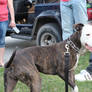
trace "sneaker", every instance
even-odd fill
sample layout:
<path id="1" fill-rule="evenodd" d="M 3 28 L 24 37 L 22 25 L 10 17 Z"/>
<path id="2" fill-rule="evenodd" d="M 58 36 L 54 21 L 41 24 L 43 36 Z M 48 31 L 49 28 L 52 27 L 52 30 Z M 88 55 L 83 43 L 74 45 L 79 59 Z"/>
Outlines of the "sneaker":
<path id="1" fill-rule="evenodd" d="M 0 68 L 4 68 L 4 66 L 2 65 L 0 65 Z"/>
<path id="2" fill-rule="evenodd" d="M 92 81 L 92 75 L 90 75 L 90 73 L 86 70 L 82 70 L 80 73 L 75 75 L 75 80 L 82 82 L 87 81 Z"/>
<path id="3" fill-rule="evenodd" d="M 0 64 L 0 68 L 3 68 L 4 66 L 4 64 Z"/>

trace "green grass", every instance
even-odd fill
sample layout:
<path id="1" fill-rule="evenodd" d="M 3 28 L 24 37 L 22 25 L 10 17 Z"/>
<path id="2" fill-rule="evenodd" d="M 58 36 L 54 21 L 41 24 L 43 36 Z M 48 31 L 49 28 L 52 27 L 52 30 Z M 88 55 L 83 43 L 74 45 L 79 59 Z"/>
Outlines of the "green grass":
<path id="1" fill-rule="evenodd" d="M 42 82 L 42 87 L 41 92 L 65 92 L 65 86 L 64 83 L 65 85 L 64 81 L 57 76 L 47 75 L 45 75 L 41 73 L 40 76 L 41 74 Z M 85 55 L 80 57 L 79 63 L 77 68 L 75 72 L 75 73 L 79 73 L 81 69 L 85 69 L 87 67 L 90 54 L 88 51 Z M 76 82 L 76 84 L 77 84 L 79 88 L 79 92 L 92 92 L 92 82 Z M 29 88 L 24 84 L 20 82 L 19 81 L 14 91 L 15 92 L 29 92 Z M 4 92 L 4 91 L 3 88 L 4 90 L 3 83 L 3 69 L 0 69 L 0 92 Z M 69 88 L 69 92 L 72 92 L 70 90 L 70 86 Z"/>

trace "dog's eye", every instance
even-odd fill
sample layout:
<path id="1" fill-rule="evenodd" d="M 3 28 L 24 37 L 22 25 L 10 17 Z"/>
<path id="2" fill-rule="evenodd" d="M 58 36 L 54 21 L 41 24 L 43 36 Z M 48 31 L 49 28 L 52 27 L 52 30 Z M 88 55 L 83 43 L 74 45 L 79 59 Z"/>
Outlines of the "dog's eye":
<path id="1" fill-rule="evenodd" d="M 86 34 L 86 36 L 90 36 L 90 34 Z"/>

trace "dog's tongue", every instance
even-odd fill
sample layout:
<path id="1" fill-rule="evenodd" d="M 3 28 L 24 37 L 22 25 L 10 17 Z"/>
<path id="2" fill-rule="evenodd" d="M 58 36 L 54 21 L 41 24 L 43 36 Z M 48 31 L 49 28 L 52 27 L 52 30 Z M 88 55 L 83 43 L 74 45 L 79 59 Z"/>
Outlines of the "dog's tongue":
<path id="1" fill-rule="evenodd" d="M 91 52 L 92 52 L 92 47 L 91 47 L 87 45 L 86 44 L 86 48 Z"/>

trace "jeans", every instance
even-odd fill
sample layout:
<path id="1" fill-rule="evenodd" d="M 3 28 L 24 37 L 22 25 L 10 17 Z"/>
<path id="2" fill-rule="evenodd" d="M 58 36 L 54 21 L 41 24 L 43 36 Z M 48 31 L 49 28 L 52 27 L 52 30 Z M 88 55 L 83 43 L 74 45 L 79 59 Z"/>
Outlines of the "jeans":
<path id="1" fill-rule="evenodd" d="M 92 53 L 90 54 L 89 65 L 86 69 L 92 76 Z"/>
<path id="2" fill-rule="evenodd" d="M 8 21 L 1 21 L 0 24 L 0 48 L 4 48 L 5 46 L 5 38 L 8 26 Z"/>
<path id="3" fill-rule="evenodd" d="M 83 23 L 83 24 L 87 23 L 88 19 L 87 12 L 86 4 L 86 0 L 71 0 L 67 2 L 62 2 L 61 0 L 60 4 L 61 16 L 62 25 L 61 23 L 62 27 L 62 31 L 63 29 L 62 33 L 63 35 L 62 36 L 63 40 L 64 40 L 71 36 L 75 30 L 73 29 L 73 25 L 79 23 Z"/>

